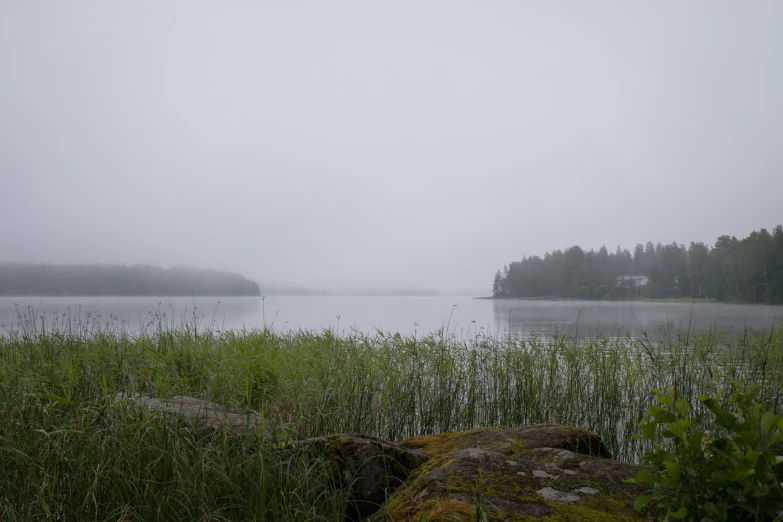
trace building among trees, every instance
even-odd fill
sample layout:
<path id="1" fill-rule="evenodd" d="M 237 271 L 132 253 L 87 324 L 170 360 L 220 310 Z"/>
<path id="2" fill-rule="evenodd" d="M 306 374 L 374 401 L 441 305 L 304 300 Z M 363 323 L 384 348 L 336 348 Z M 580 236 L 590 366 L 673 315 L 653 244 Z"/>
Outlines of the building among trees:
<path id="1" fill-rule="evenodd" d="M 619 248 L 610 254 L 604 245 L 598 250 L 585 251 L 578 246 L 546 253 L 543 257 L 531 256 L 511 263 L 495 274 L 493 295 L 499 297 L 540 297 L 596 299 L 700 297 L 723 301 L 737 301 L 762 303 L 783 302 L 783 227 L 779 225 L 770 232 L 762 228 L 741 239 L 724 235 L 719 237 L 712 247 L 700 242 L 691 242 L 689 246 L 675 243 L 655 245 L 651 242 L 636 245 L 632 254 Z"/>
<path id="2" fill-rule="evenodd" d="M 649 282 L 649 278 L 645 275 L 622 275 L 616 277 L 617 286 L 627 286 L 640 287 L 645 285 Z"/>

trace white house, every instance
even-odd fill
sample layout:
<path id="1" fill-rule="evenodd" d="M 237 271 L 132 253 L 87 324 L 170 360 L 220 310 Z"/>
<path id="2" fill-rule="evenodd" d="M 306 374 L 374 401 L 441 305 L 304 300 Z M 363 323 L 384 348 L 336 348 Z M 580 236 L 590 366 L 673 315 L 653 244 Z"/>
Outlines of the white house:
<path id="1" fill-rule="evenodd" d="M 617 282 L 617 286 L 621 286 L 633 284 L 634 287 L 640 287 L 645 285 L 649 282 L 649 278 L 644 275 L 635 275 L 631 276 L 625 275 L 627 276 L 619 276 L 616 278 Z"/>

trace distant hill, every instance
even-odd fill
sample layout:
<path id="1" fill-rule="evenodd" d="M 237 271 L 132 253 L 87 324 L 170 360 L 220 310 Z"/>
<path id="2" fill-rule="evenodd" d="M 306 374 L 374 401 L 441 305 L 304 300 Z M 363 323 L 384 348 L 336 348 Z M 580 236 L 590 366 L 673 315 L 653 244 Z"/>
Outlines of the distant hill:
<path id="1" fill-rule="evenodd" d="M 111 265 L 105 264 L 83 265 L 60 265 L 21 263 L 0 263 L 0 295 L 77 296 L 261 296 L 261 291 L 257 283 L 239 274 L 212 270 L 207 270 L 184 267 L 175 267 L 168 269 L 147 265 Z"/>

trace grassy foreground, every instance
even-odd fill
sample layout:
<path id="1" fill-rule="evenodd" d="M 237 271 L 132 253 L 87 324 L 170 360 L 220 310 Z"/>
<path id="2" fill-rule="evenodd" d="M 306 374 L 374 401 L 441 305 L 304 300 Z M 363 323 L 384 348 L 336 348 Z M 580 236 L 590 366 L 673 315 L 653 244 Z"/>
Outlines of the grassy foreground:
<path id="1" fill-rule="evenodd" d="M 229 437 L 224 433 L 195 433 L 175 425 L 153 422 L 136 413 L 113 406 L 110 399 L 116 392 L 141 392 L 165 398 L 184 393 L 255 412 L 286 425 L 300 437 L 355 431 L 397 440 L 416 435 L 472 429 L 481 426 L 505 427 L 546 422 L 564 423 L 596 430 L 619 460 L 639 461 L 645 442 L 631 438 L 653 398 L 650 389 L 671 386 L 694 403 L 701 393 L 729 392 L 731 380 L 745 380 L 762 384 L 761 400 L 767 409 L 783 414 L 783 329 L 730 337 L 710 334 L 698 337 L 661 333 L 655 338 L 610 337 L 578 340 L 556 336 L 523 338 L 476 336 L 459 340 L 440 332 L 421 338 L 387 334 L 338 336 L 329 331 L 280 334 L 269 331 L 215 333 L 186 326 L 171 328 L 160 324 L 140 333 L 93 323 L 43 332 L 32 327 L 0 336 L 0 520 L 343 520 L 346 502 L 323 461 L 269 444 L 262 431 Z"/>

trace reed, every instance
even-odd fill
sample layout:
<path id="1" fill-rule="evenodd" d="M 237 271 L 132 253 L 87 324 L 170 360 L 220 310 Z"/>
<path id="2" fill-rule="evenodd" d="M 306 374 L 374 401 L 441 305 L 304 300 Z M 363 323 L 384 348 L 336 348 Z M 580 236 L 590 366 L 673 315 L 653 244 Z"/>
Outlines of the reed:
<path id="1" fill-rule="evenodd" d="M 596 430 L 618 459 L 637 462 L 646 449 L 644 441 L 631 438 L 653 398 L 650 390 L 671 387 L 695 404 L 699 394 L 729 392 L 732 379 L 762 384 L 761 399 L 767 409 L 783 414 L 783 328 L 762 332 L 710 333 L 696 337 L 663 329 L 640 338 L 620 335 L 577 339 L 559 334 L 522 336 L 476 334 L 461 338 L 442 330 L 423 337 L 385 333 L 337 335 L 334 331 L 220 331 L 194 324 L 176 324 L 161 317 L 136 332 L 111 321 L 67 321 L 51 326 L 30 320 L 0 335 L 0 520 L 343 520 L 346 501 L 323 459 L 281 449 L 263 432 L 230 435 L 223 431 L 195 432 L 173 424 L 156 422 L 113 405 L 111 398 L 119 392 L 138 392 L 164 398 L 183 393 L 259 414 L 301 438 L 338 432 L 361 432 L 395 440 L 423 434 L 466 430 L 483 426 L 505 427 L 541 423 L 563 423 Z"/>

